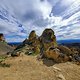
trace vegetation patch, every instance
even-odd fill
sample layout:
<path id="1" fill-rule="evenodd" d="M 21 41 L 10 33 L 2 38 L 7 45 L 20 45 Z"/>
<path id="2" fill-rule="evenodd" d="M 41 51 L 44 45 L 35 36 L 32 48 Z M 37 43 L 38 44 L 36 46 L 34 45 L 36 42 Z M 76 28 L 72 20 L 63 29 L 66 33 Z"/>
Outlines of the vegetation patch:
<path id="1" fill-rule="evenodd" d="M 32 51 L 33 52 L 25 52 L 26 55 L 30 55 L 35 56 L 38 54 L 36 53 Z"/>
<path id="2" fill-rule="evenodd" d="M 0 67 L 10 67 L 10 64 L 4 63 L 0 63 Z"/>
<path id="3" fill-rule="evenodd" d="M 0 67 L 10 67 L 10 64 L 4 63 L 3 64 L 3 60 L 4 62 L 7 57 L 3 56 L 0 56 Z"/>
<path id="4" fill-rule="evenodd" d="M 0 63 L 4 61 L 7 57 L 3 56 L 0 56 Z"/>

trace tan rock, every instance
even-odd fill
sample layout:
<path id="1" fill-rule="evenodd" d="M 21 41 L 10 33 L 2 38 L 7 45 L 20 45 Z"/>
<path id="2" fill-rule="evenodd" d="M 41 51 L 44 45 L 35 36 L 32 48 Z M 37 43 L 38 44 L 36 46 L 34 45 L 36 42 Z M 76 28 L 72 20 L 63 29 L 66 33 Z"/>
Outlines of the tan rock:
<path id="1" fill-rule="evenodd" d="M 34 30 L 30 32 L 32 33 L 29 34 L 29 39 L 28 37 L 29 41 L 32 41 L 36 39 L 37 37 L 37 36 Z"/>
<path id="2" fill-rule="evenodd" d="M 64 76 L 61 74 L 60 74 L 56 77 L 58 77 L 58 80 L 66 80 Z"/>
<path id="3" fill-rule="evenodd" d="M 0 34 L 0 41 L 3 42 L 5 41 L 4 35 L 1 33 Z"/>
<path id="4" fill-rule="evenodd" d="M 54 48 L 58 46 L 56 40 L 56 36 L 55 38 L 54 31 L 51 29 L 45 29 L 42 34 L 40 38 L 41 43 L 43 48 L 45 49 L 43 50 L 46 50 L 50 47 L 54 47 Z"/>
<path id="5" fill-rule="evenodd" d="M 60 54 L 58 50 L 56 49 L 51 49 L 53 50 L 47 49 L 44 54 L 45 56 L 54 60 L 57 61 L 58 58 Z"/>
<path id="6" fill-rule="evenodd" d="M 57 47 L 60 51 L 62 53 L 68 56 L 70 56 L 72 53 L 72 51 L 66 46 L 61 45 Z"/>

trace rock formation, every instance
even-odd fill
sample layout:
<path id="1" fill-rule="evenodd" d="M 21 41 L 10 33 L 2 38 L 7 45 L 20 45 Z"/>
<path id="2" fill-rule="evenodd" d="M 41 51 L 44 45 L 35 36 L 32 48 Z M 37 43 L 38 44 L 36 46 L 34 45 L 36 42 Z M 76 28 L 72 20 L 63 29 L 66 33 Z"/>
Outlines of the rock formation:
<path id="1" fill-rule="evenodd" d="M 77 53 L 76 50 L 74 54 L 73 49 L 72 50 L 67 47 L 68 46 L 59 45 L 57 44 L 56 37 L 53 30 L 51 29 L 45 29 L 40 37 L 37 36 L 34 30 L 32 31 L 31 32 L 28 38 L 29 39 L 25 39 L 22 44 L 17 47 L 11 54 L 13 56 L 19 56 L 21 54 L 25 54 L 29 55 L 33 54 L 37 54 L 41 55 L 37 57 L 40 58 L 47 58 L 52 59 L 56 62 L 64 62 L 73 60 L 76 61 L 74 60 L 79 60 L 80 58 L 80 57 L 79 57 L 75 54 Z"/>
<path id="2" fill-rule="evenodd" d="M 72 49 L 70 49 L 66 46 L 60 45 L 57 47 L 60 51 L 60 52 L 68 56 L 72 55 L 74 53 L 70 50 Z"/>
<path id="3" fill-rule="evenodd" d="M 55 38 L 54 31 L 51 29 L 45 29 L 40 37 L 39 36 L 41 47 L 41 54 L 44 54 L 50 47 L 55 48 L 58 46 L 56 40 L 56 36 Z"/>
<path id="4" fill-rule="evenodd" d="M 34 30 L 32 31 L 31 32 L 28 38 L 29 39 L 25 39 L 22 44 L 15 49 L 12 53 L 11 55 L 14 56 L 18 56 L 22 53 L 30 55 L 31 54 L 39 54 L 40 52 L 40 41 L 38 40 L 38 36 L 36 34 Z"/>
<path id="5" fill-rule="evenodd" d="M 58 46 L 56 41 L 56 37 L 53 30 L 51 29 L 45 29 L 40 37 L 40 39 L 42 43 L 46 50 L 48 47 L 52 47 L 51 46 L 55 48 L 56 47 Z"/>
<path id="6" fill-rule="evenodd" d="M 3 33 L 0 33 L 0 42 L 5 42 L 5 41 Z"/>

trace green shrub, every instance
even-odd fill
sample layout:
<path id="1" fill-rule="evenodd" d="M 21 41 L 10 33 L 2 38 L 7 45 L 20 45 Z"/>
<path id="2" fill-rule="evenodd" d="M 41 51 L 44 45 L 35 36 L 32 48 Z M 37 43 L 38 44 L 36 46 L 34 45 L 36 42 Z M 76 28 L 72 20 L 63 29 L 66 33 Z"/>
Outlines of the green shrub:
<path id="1" fill-rule="evenodd" d="M 2 63 L 0 63 L 0 67 L 10 67 L 10 64 Z"/>
<path id="2" fill-rule="evenodd" d="M 3 64 L 3 60 L 4 62 L 7 57 L 3 56 L 0 56 L 0 67 L 10 67 L 10 64 L 4 63 Z"/>
<path id="3" fill-rule="evenodd" d="M 0 56 L 0 63 L 6 59 L 8 57 L 3 56 Z"/>

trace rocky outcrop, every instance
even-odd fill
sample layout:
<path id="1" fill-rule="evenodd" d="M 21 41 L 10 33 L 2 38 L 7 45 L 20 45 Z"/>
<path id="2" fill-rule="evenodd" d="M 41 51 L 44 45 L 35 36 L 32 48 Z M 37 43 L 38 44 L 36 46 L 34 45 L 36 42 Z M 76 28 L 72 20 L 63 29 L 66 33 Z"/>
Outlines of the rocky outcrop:
<path id="1" fill-rule="evenodd" d="M 52 59 L 56 62 L 63 62 L 70 61 L 70 56 L 69 58 L 66 54 L 59 52 L 61 51 L 57 48 L 51 48 L 47 49 L 47 51 L 45 52 L 45 56 L 48 58 Z"/>
<path id="2" fill-rule="evenodd" d="M 0 33 L 0 42 L 5 42 L 5 39 L 3 33 Z"/>
<path id="3" fill-rule="evenodd" d="M 59 45 L 57 45 L 56 36 L 54 35 L 54 31 L 51 29 L 45 29 L 40 37 L 40 40 L 42 47 L 44 50 L 45 52 L 48 48 L 53 47 L 55 48 Z"/>
<path id="4" fill-rule="evenodd" d="M 40 43 L 39 39 L 34 30 L 32 31 L 31 32 L 28 38 L 29 39 L 25 39 L 22 44 L 17 47 L 11 54 L 13 56 L 18 56 L 22 53 L 29 55 L 32 54 L 39 54 L 40 52 Z"/>
<path id="5" fill-rule="evenodd" d="M 53 30 L 51 29 L 45 29 L 42 34 L 39 38 L 41 46 L 40 52 L 41 50 L 40 54 L 44 56 L 46 55 L 43 53 L 47 53 L 45 52 L 51 47 L 56 48 L 58 46 L 56 41 L 56 37 Z"/>
<path id="6" fill-rule="evenodd" d="M 40 52 L 40 43 L 39 38 L 36 34 L 35 31 L 32 31 L 29 36 L 28 42 L 30 46 L 34 47 L 33 51 L 34 49 L 34 53 L 39 54 Z"/>
<path id="7" fill-rule="evenodd" d="M 13 56 L 19 56 L 21 54 L 25 54 L 29 55 L 34 54 L 39 54 L 38 60 L 40 58 L 47 58 L 52 59 L 56 62 L 64 62 L 74 60 L 75 61 L 76 60 L 80 60 L 80 56 L 79 58 L 76 54 L 77 52 L 73 50 L 75 49 L 71 49 L 66 46 L 60 45 L 57 44 L 56 37 L 53 30 L 51 29 L 45 29 L 40 37 L 37 36 L 34 30 L 32 31 L 31 32 L 28 38 L 29 39 L 25 39 L 22 44 L 15 49 L 11 54 Z"/>
<path id="8" fill-rule="evenodd" d="M 60 51 L 60 52 L 68 56 L 72 55 L 74 53 L 70 50 L 72 49 L 70 49 L 66 46 L 60 45 L 57 47 Z"/>

